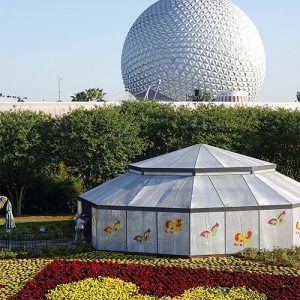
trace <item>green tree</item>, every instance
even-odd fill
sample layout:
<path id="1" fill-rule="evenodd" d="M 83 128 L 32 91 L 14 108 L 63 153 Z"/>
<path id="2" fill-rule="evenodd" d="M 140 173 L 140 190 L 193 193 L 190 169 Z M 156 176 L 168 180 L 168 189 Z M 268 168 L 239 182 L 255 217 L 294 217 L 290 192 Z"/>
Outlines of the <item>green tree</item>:
<path id="1" fill-rule="evenodd" d="M 72 100 L 73 101 L 77 101 L 82 102 L 89 101 L 87 100 L 87 96 L 86 92 L 82 91 L 82 92 L 75 93 L 74 96 L 71 96 Z"/>
<path id="2" fill-rule="evenodd" d="M 141 128 L 140 135 L 147 147 L 141 159 L 153 157 L 172 151 L 190 146 L 197 143 L 203 143 L 242 153 L 246 155 L 251 155 L 253 146 L 257 144 L 258 136 L 258 121 L 256 118 L 256 112 L 250 108 L 239 107 L 227 108 L 224 106 L 219 106 L 212 104 L 198 104 L 191 108 L 183 105 L 175 107 L 170 104 L 163 104 L 152 101 L 140 101 L 134 102 L 126 101 L 122 103 L 122 110 L 123 110 L 136 116 L 137 125 Z"/>
<path id="3" fill-rule="evenodd" d="M 92 101 L 101 98 L 106 94 L 104 92 L 103 94 L 103 89 L 97 88 L 90 88 L 80 92 L 74 94 L 74 96 L 71 96 L 73 102 L 74 101 Z"/>
<path id="4" fill-rule="evenodd" d="M 28 189 L 23 201 L 23 206 L 22 211 L 26 214 L 43 214 L 46 212 L 49 214 L 75 213 L 77 206 L 77 196 L 84 191 L 82 180 L 78 177 L 71 176 L 68 171 L 62 163 L 55 167 L 55 171 L 53 168 L 48 168 L 39 174 L 34 174 L 32 178 L 32 183 Z"/>
<path id="5" fill-rule="evenodd" d="M 128 163 L 141 153 L 142 149 L 142 142 L 138 135 L 139 130 L 132 115 L 122 113 L 119 106 L 112 106 L 96 107 L 92 109 L 88 110 L 81 108 L 73 110 L 62 117 L 59 121 L 59 132 L 57 139 L 61 153 L 61 160 L 71 169 L 73 174 L 81 177 L 87 189 L 92 188 L 125 172 L 128 167 Z"/>
<path id="6" fill-rule="evenodd" d="M 219 106 L 212 103 L 206 105 L 204 104 L 198 105 L 195 109 L 191 110 L 191 115 L 189 123 L 190 125 L 192 121 L 194 125 L 187 131 L 191 133 L 190 140 L 194 140 L 194 143 L 204 143 L 232 151 L 247 155 L 251 155 L 253 146 L 257 144 L 258 138 L 258 122 L 255 111 L 250 108 L 241 107 L 237 106 L 228 108 L 223 105 Z"/>
<path id="7" fill-rule="evenodd" d="M 209 92 L 205 91 L 204 90 L 203 95 L 202 101 L 208 102 L 212 100 L 211 93 Z"/>
<path id="8" fill-rule="evenodd" d="M 277 170 L 282 173 L 296 180 L 300 181 L 300 111 L 280 108 L 274 109 L 267 107 L 263 107 L 257 116 L 259 120 L 259 141 L 255 156 L 261 159 L 277 164 Z"/>
<path id="9" fill-rule="evenodd" d="M 0 112 L 0 154 L 0 179 L 7 189 L 9 197 L 12 202 L 14 211 L 16 215 L 21 215 L 22 201 L 27 189 L 31 183 L 31 178 L 35 172 L 39 172 L 51 163 L 54 143 L 53 145 L 52 133 L 54 122 L 50 115 L 42 112 L 37 113 L 30 110 L 11 110 L 9 111 Z"/>
<path id="10" fill-rule="evenodd" d="M 177 114 L 174 113 L 174 109 L 171 104 L 162 104 L 155 101 L 147 101 L 141 100 L 139 101 L 122 101 L 121 110 L 127 114 L 133 115 L 136 119 L 136 124 L 140 129 L 139 137 L 142 139 L 146 148 L 142 155 L 137 158 L 140 160 L 157 156 L 178 149 L 182 146 L 178 144 L 176 132 L 176 121 Z"/>
<path id="11" fill-rule="evenodd" d="M 87 97 L 88 101 L 92 101 L 97 99 L 102 98 L 104 97 L 105 93 L 103 93 L 103 89 L 97 88 L 92 88 L 85 90 Z"/>

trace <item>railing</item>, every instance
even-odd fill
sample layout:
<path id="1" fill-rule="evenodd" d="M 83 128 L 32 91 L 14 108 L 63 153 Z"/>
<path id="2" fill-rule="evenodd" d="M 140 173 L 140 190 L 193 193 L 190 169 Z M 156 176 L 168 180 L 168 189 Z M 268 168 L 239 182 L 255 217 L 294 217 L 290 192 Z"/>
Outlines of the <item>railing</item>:
<path id="1" fill-rule="evenodd" d="M 15 248 L 40 247 L 45 246 L 47 247 L 52 245 L 58 246 L 66 244 L 73 244 L 75 237 L 75 231 L 73 230 L 71 231 L 45 232 L 33 233 L 10 233 L 10 236 L 8 233 L 4 234 L 0 234 L 0 248 Z"/>

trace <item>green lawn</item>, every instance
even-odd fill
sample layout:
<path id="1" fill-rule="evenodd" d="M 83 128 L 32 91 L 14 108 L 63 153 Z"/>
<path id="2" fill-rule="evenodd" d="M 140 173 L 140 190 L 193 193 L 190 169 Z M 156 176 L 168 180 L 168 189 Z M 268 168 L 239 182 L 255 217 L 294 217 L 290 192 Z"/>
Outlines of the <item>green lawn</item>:
<path id="1" fill-rule="evenodd" d="M 22 217 L 24 216 L 14 218 L 16 224 L 29 223 L 35 223 L 54 222 L 58 222 L 74 220 L 75 216 L 71 215 L 67 216 L 30 216 Z M 1 216 L 0 219 L 0 226 L 4 225 L 5 220 L 5 216 Z"/>
<path id="2" fill-rule="evenodd" d="M 31 216 L 29 217 L 16 217 L 14 218 L 16 226 L 12 232 L 13 234 L 22 233 L 29 233 L 36 234 L 40 233 L 40 228 L 43 227 L 47 233 L 54 232 L 52 233 L 64 231 L 74 231 L 74 224 L 75 226 L 74 216 Z M 5 218 L 1 217 L 0 220 L 0 238 L 4 240 L 6 235 L 4 227 Z"/>

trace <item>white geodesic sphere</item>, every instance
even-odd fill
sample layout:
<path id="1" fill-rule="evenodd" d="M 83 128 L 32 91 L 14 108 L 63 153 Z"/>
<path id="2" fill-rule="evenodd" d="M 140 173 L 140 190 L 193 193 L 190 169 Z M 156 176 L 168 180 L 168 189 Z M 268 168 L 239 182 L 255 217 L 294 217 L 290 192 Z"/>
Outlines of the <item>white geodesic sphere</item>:
<path id="1" fill-rule="evenodd" d="M 121 62 L 123 82 L 125 86 L 131 93 L 136 94 L 146 89 L 150 82 L 161 80 L 159 92 L 177 101 L 184 101 L 191 95 L 196 88 L 210 92 L 214 98 L 217 91 L 225 90 L 234 91 L 244 91 L 248 93 L 248 101 L 256 100 L 263 84 L 265 73 L 265 54 L 263 44 L 257 29 L 247 15 L 235 5 L 227 0 L 159 0 L 141 14 L 131 27 L 124 43 Z"/>

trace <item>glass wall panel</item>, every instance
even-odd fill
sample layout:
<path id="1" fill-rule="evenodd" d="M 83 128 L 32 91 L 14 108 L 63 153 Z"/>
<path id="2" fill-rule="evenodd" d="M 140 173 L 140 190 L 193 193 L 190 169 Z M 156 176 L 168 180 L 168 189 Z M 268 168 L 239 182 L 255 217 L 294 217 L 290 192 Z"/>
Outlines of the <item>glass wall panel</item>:
<path id="1" fill-rule="evenodd" d="M 98 210 L 97 217 L 97 250 L 118 251 L 126 251 L 126 210 L 106 210 L 102 209 Z"/>
<path id="2" fill-rule="evenodd" d="M 191 225 L 190 226 L 191 255 L 200 255 L 225 254 L 225 212 L 210 212 L 208 213 L 191 213 L 190 220 Z"/>
<path id="3" fill-rule="evenodd" d="M 259 212 L 255 210 L 251 211 L 229 211 L 225 213 L 225 223 L 226 228 L 225 232 L 226 238 L 225 237 L 226 245 L 226 254 L 234 254 L 239 252 L 247 248 L 259 248 Z"/>
<path id="4" fill-rule="evenodd" d="M 127 211 L 127 252 L 157 253 L 157 233 L 156 214 L 155 212 L 141 211 Z"/>
<path id="5" fill-rule="evenodd" d="M 300 207 L 296 208 L 294 208 L 293 211 L 293 245 L 298 246 L 300 246 Z"/>
<path id="6" fill-rule="evenodd" d="M 260 212 L 260 237 L 261 235 L 260 244 L 260 249 L 273 250 L 274 247 L 289 248 L 293 246 L 293 228 L 292 230 L 293 224 L 293 215 L 291 209 L 279 209 L 275 210 L 266 210 Z"/>
<path id="7" fill-rule="evenodd" d="M 91 218 L 92 230 L 92 246 L 95 248 L 97 248 L 97 210 L 93 207 L 92 206 L 91 212 L 91 216 L 92 220 Z"/>
<path id="8" fill-rule="evenodd" d="M 161 254 L 186 255 L 190 254 L 189 247 L 190 249 L 190 243 L 189 238 L 190 234 L 189 231 L 190 227 L 189 220 L 189 214 L 187 213 L 158 212 L 157 215 L 158 221 L 157 219 L 158 228 L 157 226 L 158 236 L 158 253 Z"/>

